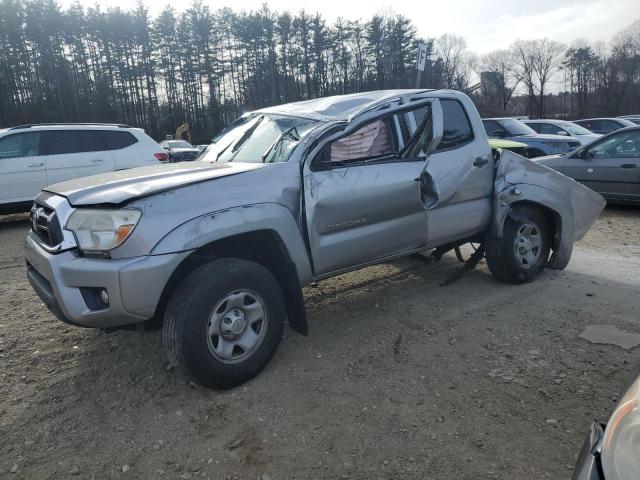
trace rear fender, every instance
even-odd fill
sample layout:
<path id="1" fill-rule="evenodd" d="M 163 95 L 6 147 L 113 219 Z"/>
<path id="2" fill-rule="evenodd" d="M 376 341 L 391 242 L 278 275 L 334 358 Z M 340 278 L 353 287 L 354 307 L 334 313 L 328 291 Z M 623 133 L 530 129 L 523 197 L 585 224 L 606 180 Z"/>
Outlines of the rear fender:
<path id="1" fill-rule="evenodd" d="M 490 233 L 496 238 L 501 238 L 505 221 L 508 216 L 518 216 L 517 209 L 518 204 L 536 205 L 553 214 L 555 229 L 552 245 L 553 253 L 547 266 L 554 269 L 563 269 L 568 265 L 572 252 L 574 242 L 581 239 L 593 224 L 606 204 L 601 196 L 584 186 L 556 171 L 508 151 L 502 151 L 496 172 L 495 187 L 494 208 Z"/>

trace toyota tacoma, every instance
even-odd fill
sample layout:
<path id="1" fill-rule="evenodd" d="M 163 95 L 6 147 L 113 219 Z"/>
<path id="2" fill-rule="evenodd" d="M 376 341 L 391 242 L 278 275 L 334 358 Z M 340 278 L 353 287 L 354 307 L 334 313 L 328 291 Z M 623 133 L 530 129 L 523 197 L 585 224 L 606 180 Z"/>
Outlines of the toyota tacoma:
<path id="1" fill-rule="evenodd" d="M 162 324 L 164 346 L 169 360 L 194 380 L 212 388 L 229 388 L 253 378 L 273 357 L 287 321 L 295 332 L 308 333 L 302 287 L 318 280 L 402 256 L 461 245 L 466 242 L 481 242 L 490 270 L 498 279 L 516 284 L 530 281 L 546 268 L 563 269 L 568 265 L 574 242 L 585 234 L 606 204 L 599 195 L 559 173 L 507 151 L 494 158 L 480 117 L 470 98 L 459 92 L 443 90 L 388 90 L 324 98 L 271 107 L 247 113 L 215 137 L 200 161 L 152 166 L 77 179 L 46 187 L 37 197 L 31 211 L 32 228 L 26 239 L 27 277 L 40 298 L 61 321 L 81 326 L 111 329 L 153 322 Z"/>

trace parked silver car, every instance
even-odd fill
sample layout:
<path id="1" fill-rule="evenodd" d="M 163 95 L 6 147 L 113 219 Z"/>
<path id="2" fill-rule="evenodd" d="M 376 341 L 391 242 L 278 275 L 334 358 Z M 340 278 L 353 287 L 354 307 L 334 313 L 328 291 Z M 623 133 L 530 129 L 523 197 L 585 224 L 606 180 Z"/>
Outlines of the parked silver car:
<path id="1" fill-rule="evenodd" d="M 635 126 L 635 123 L 625 118 L 593 118 L 587 119 L 574 120 L 573 123 L 581 126 L 597 134 L 607 134 L 619 129 L 628 127 Z"/>
<path id="2" fill-rule="evenodd" d="M 584 147 L 570 154 L 535 158 L 536 162 L 557 170 L 581 183 L 602 195 L 608 201 L 614 203 L 640 203 L 640 126 L 634 126 L 615 131 Z"/>
<path id="3" fill-rule="evenodd" d="M 525 124 L 540 134 L 549 134 L 570 137 L 578 141 L 581 145 L 585 145 L 601 137 L 601 134 L 595 134 L 583 127 L 572 122 L 560 120 L 546 119 L 540 120 L 524 120 Z"/>
<path id="4" fill-rule="evenodd" d="M 501 153 L 497 166 L 474 103 L 464 94 L 446 90 L 390 90 L 331 97 L 267 108 L 244 115 L 208 148 L 201 161 L 166 165 L 85 178 L 48 187 L 38 196 L 32 210 L 32 229 L 26 238 L 27 277 L 42 300 L 62 321 L 90 327 L 107 328 L 164 320 L 163 337 L 168 358 L 196 381 L 212 387 L 231 387 L 254 377 L 269 361 L 281 341 L 285 318 L 298 333 L 308 333 L 302 287 L 312 282 L 397 257 L 437 249 L 440 253 L 469 241 L 482 242 L 490 269 L 498 279 L 513 283 L 530 282 L 546 268 L 565 269 L 570 259 L 574 242 L 586 234 L 605 204 L 600 196 L 563 175 L 508 151 Z"/>

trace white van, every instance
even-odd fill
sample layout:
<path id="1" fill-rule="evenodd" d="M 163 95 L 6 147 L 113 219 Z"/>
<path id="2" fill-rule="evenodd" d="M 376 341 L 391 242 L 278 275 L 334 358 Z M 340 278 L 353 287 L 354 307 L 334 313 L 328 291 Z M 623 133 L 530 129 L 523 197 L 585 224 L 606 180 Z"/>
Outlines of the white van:
<path id="1" fill-rule="evenodd" d="M 26 125 L 0 130 L 0 213 L 9 213 L 29 210 L 36 195 L 43 187 L 66 180 L 119 170 L 155 164 L 167 160 L 167 154 L 160 145 L 151 138 L 141 129 L 115 124 L 40 124 Z"/>

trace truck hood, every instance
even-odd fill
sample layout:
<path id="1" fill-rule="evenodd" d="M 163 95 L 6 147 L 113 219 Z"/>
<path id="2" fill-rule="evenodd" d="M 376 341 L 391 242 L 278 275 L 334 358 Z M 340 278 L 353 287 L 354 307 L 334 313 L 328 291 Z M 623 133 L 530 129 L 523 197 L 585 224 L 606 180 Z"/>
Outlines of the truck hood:
<path id="1" fill-rule="evenodd" d="M 48 186 L 43 190 L 66 197 L 72 206 L 89 205 L 119 205 L 130 200 L 197 183 L 263 168 L 267 165 L 260 163 L 217 163 L 200 161 L 186 163 L 162 164 L 119 171 L 75 179 Z"/>

